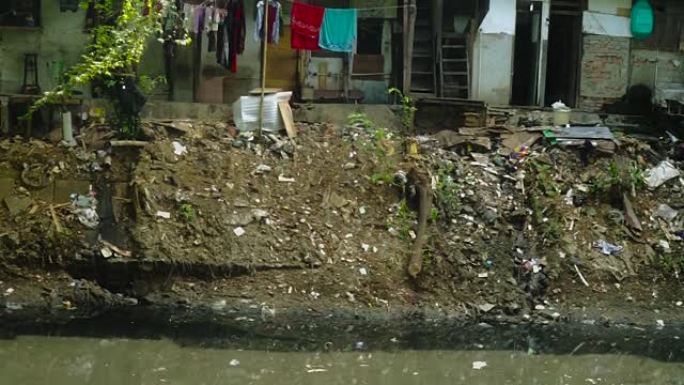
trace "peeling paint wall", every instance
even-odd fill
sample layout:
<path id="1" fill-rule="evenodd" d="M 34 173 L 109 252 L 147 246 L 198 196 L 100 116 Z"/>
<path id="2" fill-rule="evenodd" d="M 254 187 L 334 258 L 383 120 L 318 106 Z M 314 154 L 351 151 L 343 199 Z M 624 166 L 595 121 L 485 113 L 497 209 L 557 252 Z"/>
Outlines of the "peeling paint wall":
<path id="1" fill-rule="evenodd" d="M 684 53 L 680 52 L 667 52 L 654 50 L 641 49 L 637 50 L 632 50 L 631 59 L 631 67 L 630 86 L 635 85 L 643 85 L 647 86 L 654 91 L 654 102 L 660 105 L 664 105 L 664 99 L 674 99 L 684 102 L 684 68 Z"/>

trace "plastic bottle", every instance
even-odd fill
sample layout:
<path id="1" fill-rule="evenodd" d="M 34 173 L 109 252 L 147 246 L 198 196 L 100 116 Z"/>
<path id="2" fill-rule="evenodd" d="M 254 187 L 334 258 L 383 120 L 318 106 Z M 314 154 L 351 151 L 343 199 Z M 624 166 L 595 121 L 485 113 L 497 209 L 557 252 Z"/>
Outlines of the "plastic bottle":
<path id="1" fill-rule="evenodd" d="M 633 37 L 637 39 L 646 39 L 652 35 L 654 27 L 654 12 L 648 0 L 639 0 L 632 6 L 631 21 L 631 28 Z"/>

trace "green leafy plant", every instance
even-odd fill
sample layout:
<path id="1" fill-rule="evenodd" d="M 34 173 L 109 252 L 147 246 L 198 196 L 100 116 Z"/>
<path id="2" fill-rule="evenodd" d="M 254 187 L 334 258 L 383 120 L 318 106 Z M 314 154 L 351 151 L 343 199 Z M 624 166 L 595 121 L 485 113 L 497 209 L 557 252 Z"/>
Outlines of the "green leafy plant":
<path id="1" fill-rule="evenodd" d="M 180 217 L 184 219 L 186 222 L 190 222 L 196 219 L 196 210 L 192 204 L 188 203 L 183 203 L 179 206 L 178 210 Z"/>
<path id="2" fill-rule="evenodd" d="M 401 103 L 402 107 L 402 123 L 404 127 L 405 134 L 413 133 L 414 129 L 415 116 L 417 109 L 413 100 L 410 96 L 404 95 L 402 91 L 397 88 L 393 87 L 388 90 L 388 95 L 397 95 Z"/>
<path id="3" fill-rule="evenodd" d="M 178 32 L 180 16 L 173 0 L 81 0 L 81 7 L 85 9 L 92 7 L 103 23 L 94 27 L 90 31 L 91 42 L 86 48 L 80 62 L 73 66 L 63 74 L 61 83 L 54 89 L 47 92 L 32 105 L 27 117 L 46 105 L 62 103 L 64 99 L 72 97 L 77 90 L 92 83 L 113 102 L 116 118 L 122 136 L 137 136 L 139 121 L 139 111 L 125 108 L 120 98 L 115 97 L 117 90 L 120 92 L 131 84 L 138 84 L 145 88 L 153 83 L 148 79 L 138 77 L 136 69 L 152 37 L 156 35 L 162 43 L 185 45 L 191 43 L 187 31 Z"/>
<path id="4" fill-rule="evenodd" d="M 399 203 L 396 211 L 393 215 L 389 217 L 387 226 L 396 230 L 399 238 L 405 241 L 411 240 L 410 234 L 416 220 L 416 213 L 410 208 L 406 199 L 402 199 Z"/>
<path id="5" fill-rule="evenodd" d="M 453 178 L 454 168 L 452 164 L 440 166 L 437 171 L 437 179 L 435 195 L 436 195 L 435 205 L 436 204 L 439 216 L 448 219 L 455 217 L 459 213 L 460 207 L 460 198 L 459 200 L 460 187 Z"/>
<path id="6" fill-rule="evenodd" d="M 395 173 L 397 168 L 396 150 L 392 141 L 392 134 L 385 129 L 376 125 L 366 114 L 360 113 L 353 113 L 348 116 L 348 121 L 349 125 L 363 127 L 367 136 L 362 138 L 358 141 L 360 149 L 367 155 L 372 157 L 375 165 L 374 172 L 368 177 L 372 184 L 390 184 L 393 182 Z"/>
<path id="7" fill-rule="evenodd" d="M 643 172 L 635 161 L 625 162 L 620 162 L 616 159 L 612 159 L 606 172 L 602 172 L 592 178 L 590 184 L 590 191 L 593 196 L 598 199 L 604 199 L 621 201 L 623 193 L 630 192 L 633 196 L 636 195 L 636 191 L 644 187 L 645 183 Z"/>
<path id="8" fill-rule="evenodd" d="M 526 173 L 526 186 L 529 186 L 527 197 L 529 206 L 532 211 L 532 222 L 539 231 L 544 239 L 556 242 L 562 237 L 563 227 L 561 224 L 561 211 L 559 207 L 561 187 L 554 179 L 551 172 L 552 166 L 547 163 L 535 159 L 528 162 L 529 172 Z"/>

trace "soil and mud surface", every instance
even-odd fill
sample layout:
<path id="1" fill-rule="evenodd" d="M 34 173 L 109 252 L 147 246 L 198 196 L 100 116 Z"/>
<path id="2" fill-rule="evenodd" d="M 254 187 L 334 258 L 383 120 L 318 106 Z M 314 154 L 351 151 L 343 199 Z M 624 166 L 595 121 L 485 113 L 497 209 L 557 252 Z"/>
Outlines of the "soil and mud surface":
<path id="1" fill-rule="evenodd" d="M 378 321 L 394 319 L 408 324 L 434 320 L 553 323 L 565 321 L 594 324 L 624 323 L 657 326 L 682 324 L 684 248 L 681 231 L 684 214 L 684 179 L 673 176 L 656 188 L 648 188 L 649 171 L 666 161 L 676 170 L 683 168 L 675 149 L 667 140 L 616 134 L 616 139 L 563 147 L 533 129 L 504 125 L 419 136 L 406 140 L 358 115 L 346 126 L 300 123 L 296 140 L 270 134 L 261 140 L 237 135 L 230 125 L 185 121 L 145 123 L 146 143 L 113 143 L 109 127 L 93 126 L 83 131 L 82 146 L 71 150 L 38 140 L 7 139 L 0 141 L 0 318 L 17 326 L 29 320 L 49 324 L 110 314 L 134 314 L 179 323 L 208 322 L 249 324 L 310 319 L 323 326 L 327 319 Z M 420 241 L 420 271 L 413 279 L 406 269 Z M 419 230 L 422 210 L 425 228 Z M 425 191 L 431 195 L 426 207 Z"/>

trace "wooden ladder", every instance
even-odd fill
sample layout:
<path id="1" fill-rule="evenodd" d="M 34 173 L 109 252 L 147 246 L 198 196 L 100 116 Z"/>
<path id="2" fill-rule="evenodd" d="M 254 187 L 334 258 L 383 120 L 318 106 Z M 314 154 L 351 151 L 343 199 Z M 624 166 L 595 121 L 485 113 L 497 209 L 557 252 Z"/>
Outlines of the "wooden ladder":
<path id="1" fill-rule="evenodd" d="M 446 34 L 442 37 L 441 55 L 440 60 L 440 77 L 441 97 L 463 98 L 467 99 L 469 95 L 470 66 L 468 54 L 468 41 L 466 35 Z"/>
<path id="2" fill-rule="evenodd" d="M 426 2 L 418 8 L 416 18 L 414 44 L 411 71 L 411 93 L 436 96 L 435 56 L 434 38 L 431 20 L 432 9 L 428 6 L 429 2 Z"/>

